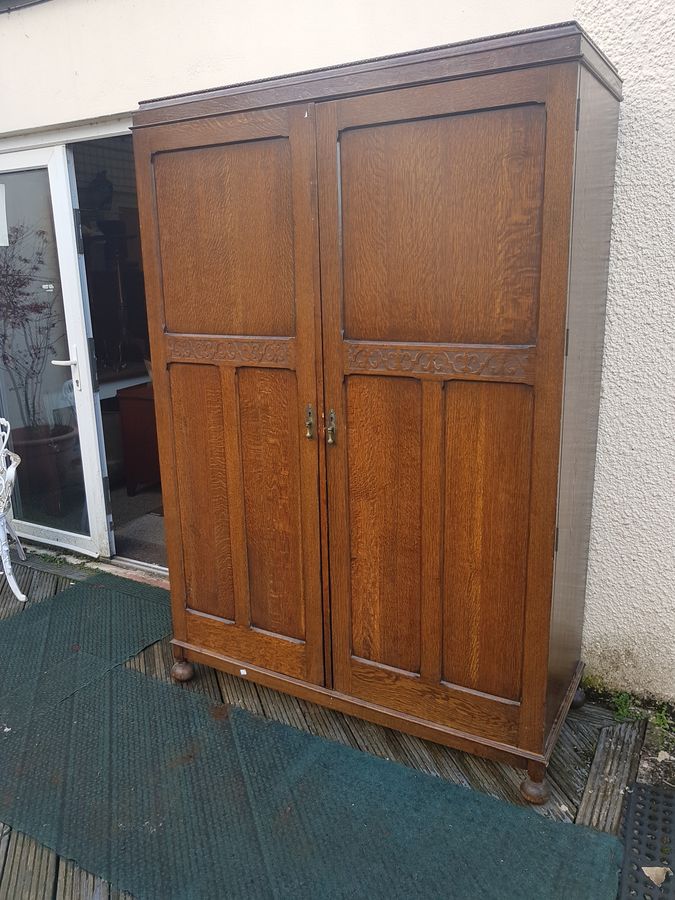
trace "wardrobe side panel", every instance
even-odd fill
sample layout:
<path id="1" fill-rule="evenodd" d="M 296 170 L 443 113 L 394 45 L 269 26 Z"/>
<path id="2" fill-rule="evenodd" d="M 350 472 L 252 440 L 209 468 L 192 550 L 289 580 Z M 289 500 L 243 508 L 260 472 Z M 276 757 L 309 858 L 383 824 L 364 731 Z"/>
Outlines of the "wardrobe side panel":
<path id="1" fill-rule="evenodd" d="M 580 658 L 598 425 L 612 211 L 619 102 L 583 67 L 580 71 L 580 112 L 576 154 L 568 310 L 569 340 L 565 376 L 558 510 L 558 543 L 554 579 L 547 702 L 547 727 L 551 727 Z"/>

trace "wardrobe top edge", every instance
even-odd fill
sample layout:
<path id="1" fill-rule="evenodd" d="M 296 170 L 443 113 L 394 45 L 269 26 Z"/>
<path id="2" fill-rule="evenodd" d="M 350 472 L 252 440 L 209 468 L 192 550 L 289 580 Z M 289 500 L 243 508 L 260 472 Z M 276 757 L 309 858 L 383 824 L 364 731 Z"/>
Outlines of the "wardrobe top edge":
<path id="1" fill-rule="evenodd" d="M 563 23 L 473 39 L 455 43 L 238 83 L 225 86 L 141 101 L 133 117 L 133 127 L 142 127 L 269 105 L 332 99 L 365 92 L 406 86 L 406 76 L 412 84 L 576 60 L 583 62 L 617 99 L 621 99 L 622 80 L 613 65 L 575 21 Z M 442 74 L 434 73 L 440 63 L 445 66 Z M 424 67 L 430 71 L 424 78 Z"/>

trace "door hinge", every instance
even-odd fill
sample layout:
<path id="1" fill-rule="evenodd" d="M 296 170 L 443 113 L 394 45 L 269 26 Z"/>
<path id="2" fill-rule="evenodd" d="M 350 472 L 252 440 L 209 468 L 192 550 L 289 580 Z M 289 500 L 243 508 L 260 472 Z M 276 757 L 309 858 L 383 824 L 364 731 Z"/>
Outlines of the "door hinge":
<path id="1" fill-rule="evenodd" d="M 102 480 L 103 482 L 103 489 L 105 508 L 106 515 L 112 516 L 111 496 L 109 482 L 109 476 L 105 475 Z"/>
<path id="2" fill-rule="evenodd" d="M 565 357 L 569 356 L 568 355 L 569 347 L 569 337 L 570 335 L 569 328 L 566 329 L 565 346 Z"/>
<path id="3" fill-rule="evenodd" d="M 554 553 L 558 553 L 559 535 L 559 528 L 557 525 L 555 531 L 555 536 Z"/>
<path id="4" fill-rule="evenodd" d="M 580 98 L 577 99 L 576 112 L 576 131 L 580 130 L 579 129 L 580 119 L 580 107 L 581 103 Z"/>
<path id="5" fill-rule="evenodd" d="M 88 337 L 87 341 L 89 358 L 90 369 L 93 391 L 96 392 L 99 390 L 99 382 L 97 372 L 97 360 L 95 350 L 94 337 Z"/>
<path id="6" fill-rule="evenodd" d="M 73 207 L 74 228 L 77 248 L 77 252 L 80 256 L 84 253 L 84 249 L 82 232 L 81 221 L 81 214 L 79 209 Z"/>

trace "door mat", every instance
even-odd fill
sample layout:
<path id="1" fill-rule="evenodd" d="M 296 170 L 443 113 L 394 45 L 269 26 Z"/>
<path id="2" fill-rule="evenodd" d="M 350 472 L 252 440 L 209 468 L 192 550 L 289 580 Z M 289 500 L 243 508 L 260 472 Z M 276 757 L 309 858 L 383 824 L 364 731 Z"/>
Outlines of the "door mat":
<path id="1" fill-rule="evenodd" d="M 161 589 L 103 573 L 99 573 L 42 602 L 28 607 L 0 623 L 0 728 L 10 728 L 39 709 L 51 707 L 72 693 L 168 634 L 171 627 L 168 593 Z"/>
<path id="2" fill-rule="evenodd" d="M 621 881 L 620 900 L 675 900 L 675 791 L 666 787 L 635 783 L 627 804 L 624 823 L 625 851 Z"/>
<path id="3" fill-rule="evenodd" d="M 146 563 L 167 566 L 167 556 L 164 523 L 164 518 L 155 512 L 150 512 L 115 529 L 116 550 L 118 554 L 129 559 L 141 560 Z"/>
<path id="4" fill-rule="evenodd" d="M 268 898 L 511 898 L 615 900 L 621 847 L 613 836 L 546 820 L 534 813 L 255 716 L 113 665 L 166 627 L 166 598 L 156 589 L 99 576 L 42 605 L 0 625 L 0 659 L 17 642 L 28 650 L 32 633 L 40 653 L 24 655 L 23 670 L 15 657 L 8 682 L 2 684 L 0 743 L 0 819 L 142 900 L 262 900 Z"/>

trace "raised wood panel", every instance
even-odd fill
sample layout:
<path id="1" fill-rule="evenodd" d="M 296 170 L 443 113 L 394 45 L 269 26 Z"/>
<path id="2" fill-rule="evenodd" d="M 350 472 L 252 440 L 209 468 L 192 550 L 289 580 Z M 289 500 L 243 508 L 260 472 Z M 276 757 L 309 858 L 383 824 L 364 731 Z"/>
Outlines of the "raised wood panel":
<path id="1" fill-rule="evenodd" d="M 219 369 L 213 366 L 181 365 L 170 366 L 170 383 L 174 428 L 174 464 L 177 482 L 180 529 L 185 585 L 184 605 L 227 619 L 235 618 L 232 555 L 228 515 L 228 492 L 224 443 L 223 401 Z"/>
<path id="2" fill-rule="evenodd" d="M 463 383 L 445 385 L 445 554 L 443 596 L 443 679 L 447 682 L 514 700 L 520 699 L 529 504 L 532 418 L 533 402 L 531 388 L 518 385 Z"/>
<path id="3" fill-rule="evenodd" d="M 345 336 L 366 340 L 524 344 L 532 341 L 536 333 L 544 163 L 545 109 L 540 104 L 346 129 L 340 134 L 340 171 L 343 255 L 342 259 Z"/>
<path id="4" fill-rule="evenodd" d="M 427 720 L 441 722 L 486 738 L 501 740 L 507 743 L 516 740 L 519 705 L 442 685 L 434 685 L 415 676 L 360 661 L 355 659 L 352 664 L 351 681 L 351 691 L 356 697 Z"/>
<path id="5" fill-rule="evenodd" d="M 160 153 L 154 161 L 156 199 L 159 228 L 166 329 L 172 332 L 239 335 L 292 335 L 295 330 L 293 226 L 290 143 L 287 137 Z"/>
<path id="6" fill-rule="evenodd" d="M 304 638 L 305 632 L 301 545 L 300 470 L 298 404 L 295 374 L 289 371 L 242 368 L 238 374 L 240 433 L 243 474 L 251 625 L 268 631 L 297 638 Z"/>
<path id="7" fill-rule="evenodd" d="M 283 638 L 273 634 L 188 611 L 186 618 L 186 632 L 188 641 L 206 650 L 216 653 L 224 654 L 239 661 L 245 673 L 247 663 L 271 670 L 290 677 L 313 681 L 308 670 L 307 646 L 304 642 L 288 638 Z"/>
<path id="8" fill-rule="evenodd" d="M 349 519 L 352 653 L 356 656 L 412 672 L 419 672 L 421 647 L 420 594 L 421 563 L 420 551 L 421 477 L 421 385 L 413 380 L 353 375 L 347 382 L 347 426 L 349 485 Z"/>

